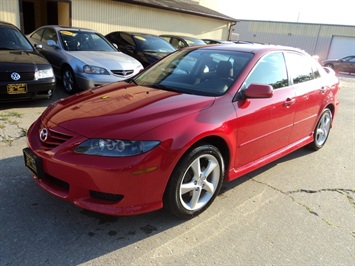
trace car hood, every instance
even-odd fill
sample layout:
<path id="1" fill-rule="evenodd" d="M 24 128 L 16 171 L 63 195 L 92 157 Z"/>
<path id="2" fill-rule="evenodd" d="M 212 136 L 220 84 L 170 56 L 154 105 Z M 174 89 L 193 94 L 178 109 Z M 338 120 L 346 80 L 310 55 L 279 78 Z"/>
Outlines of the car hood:
<path id="1" fill-rule="evenodd" d="M 134 58 L 121 52 L 115 52 L 93 51 L 73 51 L 68 53 L 72 56 L 83 62 L 86 64 L 97 66 L 100 65 L 112 70 L 125 69 L 135 69 L 141 66 L 140 62 Z"/>
<path id="2" fill-rule="evenodd" d="M 197 96 L 133 85 L 123 82 L 118 82 L 102 87 L 89 90 L 57 102 L 47 109 L 42 118 L 42 122 L 50 127 L 56 127 L 57 125 L 68 130 L 89 138 L 119 138 L 132 139 L 146 132 L 173 120 L 198 112 L 209 107 L 213 104 L 215 98 L 211 97 Z"/>
<path id="3" fill-rule="evenodd" d="M 35 64 L 36 65 L 49 65 L 48 61 L 40 55 L 37 53 L 33 51 L 27 51 L 1 50 L 0 53 L 0 68 L 5 68 L 6 71 L 20 71 L 19 66 L 19 64 L 28 66 L 28 69 L 34 69 Z M 25 70 L 22 65 L 21 67 L 21 71 L 25 71 Z"/>

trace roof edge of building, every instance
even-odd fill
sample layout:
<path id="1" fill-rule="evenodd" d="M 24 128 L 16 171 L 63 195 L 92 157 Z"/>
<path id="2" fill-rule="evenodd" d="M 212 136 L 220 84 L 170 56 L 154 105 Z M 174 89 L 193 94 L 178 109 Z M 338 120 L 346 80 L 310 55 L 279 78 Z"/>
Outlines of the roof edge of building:
<path id="1" fill-rule="evenodd" d="M 181 0 L 168 0 L 170 1 L 164 0 L 157 1 L 141 0 L 112 0 L 118 2 L 122 2 L 128 4 L 132 4 L 142 6 L 159 9 L 165 10 L 194 15 L 205 17 L 209 18 L 218 19 L 230 22 L 238 22 L 238 20 L 203 6 L 189 2 Z"/>

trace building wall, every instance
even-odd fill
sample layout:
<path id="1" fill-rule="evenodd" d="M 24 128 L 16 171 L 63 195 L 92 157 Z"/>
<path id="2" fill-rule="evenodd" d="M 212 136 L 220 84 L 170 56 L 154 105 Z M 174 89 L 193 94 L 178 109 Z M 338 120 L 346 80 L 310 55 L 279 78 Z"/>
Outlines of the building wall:
<path id="1" fill-rule="evenodd" d="M 162 10 L 136 5 L 122 3 L 109 0 L 72 0 L 72 26 L 91 28 L 105 35 L 110 32 L 119 30 L 126 31 L 130 31 L 143 32 L 153 34 L 173 33 L 207 38 L 220 38 L 223 36 L 228 36 L 229 23 L 220 20 Z"/>
<path id="2" fill-rule="evenodd" d="M 318 55 L 322 59 L 326 59 L 328 56 L 333 36 L 339 36 L 355 38 L 355 27 L 353 26 L 330 25 L 318 24 L 294 23 L 282 22 L 260 21 L 255 21 L 241 20 L 233 27 L 233 31 L 236 35 L 231 36 L 238 36 L 239 40 L 249 41 L 254 42 L 267 43 L 297 47 L 302 49 L 313 55 Z"/>
<path id="3" fill-rule="evenodd" d="M 13 24 L 17 26 L 18 27 L 20 27 L 19 7 L 19 4 L 17 0 L 1 0 L 0 3 L 0 19 L 1 21 L 5 21 Z"/>

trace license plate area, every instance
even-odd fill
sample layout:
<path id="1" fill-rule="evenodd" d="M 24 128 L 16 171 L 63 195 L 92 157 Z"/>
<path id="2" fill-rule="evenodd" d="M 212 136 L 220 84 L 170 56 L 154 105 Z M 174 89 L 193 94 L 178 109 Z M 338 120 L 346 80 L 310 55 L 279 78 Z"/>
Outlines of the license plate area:
<path id="1" fill-rule="evenodd" d="M 27 93 L 27 84 L 23 83 L 19 84 L 8 84 L 7 87 L 7 93 L 10 94 L 23 94 Z"/>
<path id="2" fill-rule="evenodd" d="M 39 179 L 44 178 L 45 174 L 44 172 L 41 158 L 37 157 L 29 148 L 25 148 L 24 150 L 23 148 L 23 153 L 26 167 Z"/>

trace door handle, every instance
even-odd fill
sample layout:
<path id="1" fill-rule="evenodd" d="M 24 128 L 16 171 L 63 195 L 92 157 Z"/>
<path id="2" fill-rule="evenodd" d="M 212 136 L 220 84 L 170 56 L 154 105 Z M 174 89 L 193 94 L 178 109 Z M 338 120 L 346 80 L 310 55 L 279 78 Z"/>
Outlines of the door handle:
<path id="1" fill-rule="evenodd" d="M 295 103 L 296 101 L 296 99 L 294 98 L 287 98 L 284 103 L 284 106 L 288 107 Z"/>

